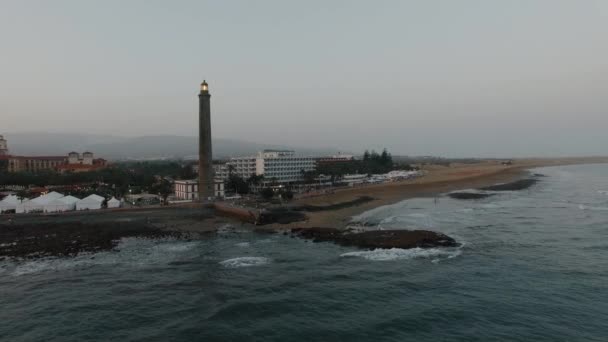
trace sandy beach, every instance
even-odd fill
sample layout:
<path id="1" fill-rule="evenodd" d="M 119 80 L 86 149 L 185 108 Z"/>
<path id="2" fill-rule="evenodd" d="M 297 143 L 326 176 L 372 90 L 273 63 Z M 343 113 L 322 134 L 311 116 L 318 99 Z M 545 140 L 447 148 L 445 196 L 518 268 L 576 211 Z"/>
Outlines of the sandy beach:
<path id="1" fill-rule="evenodd" d="M 608 157 L 586 157 L 584 158 L 537 159 L 528 159 L 514 160 L 513 165 L 503 165 L 496 161 L 491 161 L 474 164 L 456 164 L 448 167 L 432 165 L 422 168 L 428 173 L 423 177 L 410 180 L 342 189 L 338 189 L 332 193 L 316 197 L 302 199 L 294 201 L 296 205 L 305 205 L 326 206 L 351 201 L 364 196 L 369 196 L 374 199 L 364 204 L 339 209 L 307 213 L 308 220 L 304 222 L 296 222 L 288 224 L 273 224 L 271 228 L 280 229 L 288 229 L 298 227 L 321 227 L 344 228 L 350 223 L 353 216 L 374 208 L 395 203 L 409 198 L 434 196 L 451 191 L 483 187 L 499 183 L 511 182 L 527 175 L 529 169 L 547 166 L 600 163 L 608 163 Z"/>

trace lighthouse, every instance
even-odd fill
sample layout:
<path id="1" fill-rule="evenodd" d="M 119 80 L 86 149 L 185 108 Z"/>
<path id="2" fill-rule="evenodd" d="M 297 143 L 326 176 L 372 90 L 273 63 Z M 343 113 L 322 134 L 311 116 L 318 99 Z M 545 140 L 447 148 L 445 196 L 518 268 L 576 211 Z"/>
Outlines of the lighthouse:
<path id="1" fill-rule="evenodd" d="M 210 98 L 209 87 L 206 81 L 203 81 L 200 88 L 199 99 L 199 154 L 198 195 L 199 201 L 203 202 L 213 197 L 214 195 L 214 181 L 212 163 L 212 148 L 211 131 L 210 108 Z"/>

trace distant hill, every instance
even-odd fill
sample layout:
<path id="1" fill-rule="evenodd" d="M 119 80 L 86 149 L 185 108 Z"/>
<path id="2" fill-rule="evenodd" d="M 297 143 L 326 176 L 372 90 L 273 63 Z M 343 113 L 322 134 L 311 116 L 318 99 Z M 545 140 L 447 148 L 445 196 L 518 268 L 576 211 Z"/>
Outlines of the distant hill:
<path id="1" fill-rule="evenodd" d="M 28 132 L 26 133 L 5 133 L 4 135 L 8 142 L 10 153 L 22 155 L 64 155 L 71 151 L 83 152 L 87 150 L 94 152 L 96 156 L 108 159 L 151 159 L 174 158 L 194 158 L 198 152 L 198 138 L 190 136 L 172 136 L 168 135 L 158 136 L 125 137 L 106 135 L 90 135 L 67 133 L 50 133 Z M 336 153 L 336 149 L 315 149 L 265 144 L 229 139 L 217 138 L 213 140 L 213 157 L 219 159 L 234 156 L 250 155 L 264 149 L 294 149 L 298 154 L 309 155 L 324 155 Z"/>

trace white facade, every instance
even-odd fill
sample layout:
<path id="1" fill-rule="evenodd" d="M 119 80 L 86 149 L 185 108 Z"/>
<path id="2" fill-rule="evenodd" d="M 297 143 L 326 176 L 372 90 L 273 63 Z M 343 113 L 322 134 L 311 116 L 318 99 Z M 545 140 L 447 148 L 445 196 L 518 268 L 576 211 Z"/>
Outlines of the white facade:
<path id="1" fill-rule="evenodd" d="M 213 164 L 214 176 L 215 177 L 213 178 L 225 180 L 223 179 L 228 179 L 229 175 L 228 163 L 223 163 L 221 164 Z M 195 172 L 198 173 L 198 171 Z"/>
<path id="2" fill-rule="evenodd" d="M 188 199 L 193 200 L 198 198 L 198 181 L 194 180 L 175 180 L 174 183 L 174 187 L 175 197 L 179 199 Z"/>
<path id="3" fill-rule="evenodd" d="M 242 178 L 246 179 L 254 175 L 263 175 L 266 181 L 276 180 L 279 183 L 285 183 L 294 182 L 302 180 L 302 170 L 307 171 L 312 171 L 316 169 L 315 158 L 311 157 L 296 156 L 294 151 L 272 150 L 265 150 L 260 152 L 256 156 L 232 158 L 225 164 L 214 165 L 215 175 L 218 179 L 227 179 L 231 173 L 237 175 Z"/>
<path id="4" fill-rule="evenodd" d="M 236 157 L 232 158 L 225 163 L 221 164 L 213 164 L 214 174 L 214 178 L 224 180 L 229 178 L 230 174 L 236 175 L 244 179 L 247 179 L 253 175 L 257 175 L 256 157 L 247 156 L 249 157 Z"/>
<path id="5" fill-rule="evenodd" d="M 285 183 L 301 181 L 303 179 L 302 175 L 302 171 L 306 172 L 315 170 L 316 166 L 316 159 L 313 157 L 296 156 L 293 151 L 278 151 L 266 150 L 259 153 L 256 162 L 258 173 L 264 175 L 265 181 L 275 180 L 279 183 Z"/>
<path id="6" fill-rule="evenodd" d="M 198 200 L 198 180 L 175 180 L 174 183 L 174 189 L 175 197 L 180 200 Z M 219 180 L 215 180 L 214 185 L 214 196 L 217 198 L 221 198 L 225 197 L 224 182 Z"/>

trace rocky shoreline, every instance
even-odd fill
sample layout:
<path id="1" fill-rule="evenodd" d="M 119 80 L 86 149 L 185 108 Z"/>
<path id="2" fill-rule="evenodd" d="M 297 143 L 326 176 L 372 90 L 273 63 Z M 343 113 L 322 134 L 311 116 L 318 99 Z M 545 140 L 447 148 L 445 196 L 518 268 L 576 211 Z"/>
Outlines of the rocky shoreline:
<path id="1" fill-rule="evenodd" d="M 219 219 L 210 208 L 180 208 L 176 207 L 162 210 L 74 215 L 63 217 L 21 217 L 18 222 L 0 223 L 0 260 L 8 258 L 32 259 L 51 256 L 55 257 L 74 256 L 78 254 L 114 249 L 122 238 L 133 237 L 155 239 L 168 238 L 189 239 L 215 235 L 219 226 L 232 222 L 239 222 L 234 220 Z M 257 226 L 251 226 L 252 231 L 262 233 L 283 233 L 316 242 L 330 242 L 340 245 L 367 249 L 386 248 L 414 248 L 455 247 L 459 245 L 453 238 L 440 233 L 424 230 L 369 230 L 360 232 L 349 229 L 313 226 L 308 221 L 308 216 L 361 208 L 367 208 L 375 199 L 369 196 L 360 196 L 348 201 L 331 203 L 323 205 L 299 205 L 275 208 L 266 211 Z M 480 193 L 454 192 L 449 197 L 463 199 L 475 199 L 490 196 L 483 191 L 514 191 L 526 189 L 537 183 L 542 175 L 533 176 L 502 184 L 479 187 Z"/>
<path id="2" fill-rule="evenodd" d="M 153 239 L 173 237 L 174 238 L 187 238 L 186 234 L 182 232 L 169 231 L 144 224 L 120 222 L 114 222 L 113 224 L 97 223 L 69 222 L 71 223 L 48 223 L 44 225 L 32 224 L 5 226 L 0 229 L 0 260 L 7 258 L 35 259 L 46 257 L 71 257 L 83 253 L 90 253 L 114 249 L 118 244 L 121 238 L 135 237 Z"/>

